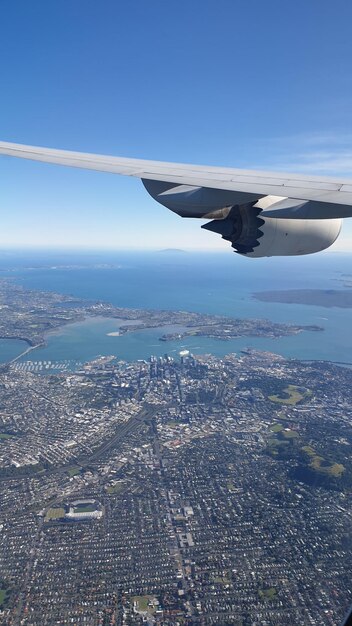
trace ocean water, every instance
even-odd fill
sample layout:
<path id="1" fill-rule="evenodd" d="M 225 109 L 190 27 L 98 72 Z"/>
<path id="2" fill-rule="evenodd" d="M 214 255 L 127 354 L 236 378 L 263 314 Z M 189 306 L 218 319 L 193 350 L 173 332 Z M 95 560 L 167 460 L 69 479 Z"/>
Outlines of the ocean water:
<path id="1" fill-rule="evenodd" d="M 292 258 L 268 259 L 246 259 L 232 253 L 188 253 L 167 251 L 155 253 L 76 253 L 66 252 L 14 253 L 0 254 L 0 276 L 9 276 L 27 288 L 59 292 L 94 301 L 100 300 L 124 307 L 195 311 L 244 318 L 265 318 L 278 322 L 306 324 L 317 324 L 324 327 L 324 332 L 304 332 L 295 336 L 272 339 L 245 337 L 227 342 L 203 338 L 190 338 L 166 343 L 158 341 L 161 333 L 158 329 L 139 331 L 114 338 L 107 334 L 118 329 L 118 322 L 110 319 L 87 320 L 67 326 L 47 337 L 47 346 L 25 355 L 24 360 L 87 360 L 98 355 L 114 354 L 125 361 L 148 358 L 152 354 L 173 354 L 185 348 L 195 353 L 212 353 L 220 356 L 230 352 L 237 352 L 246 347 L 252 347 L 302 359 L 320 359 L 352 363 L 351 309 L 343 309 L 261 302 L 253 298 L 252 292 L 277 289 L 309 288 L 330 289 L 342 288 L 344 276 L 352 273 L 352 255 L 334 253 Z M 0 344 L 0 361 L 5 362 L 23 350 L 22 343 L 2 340 Z"/>

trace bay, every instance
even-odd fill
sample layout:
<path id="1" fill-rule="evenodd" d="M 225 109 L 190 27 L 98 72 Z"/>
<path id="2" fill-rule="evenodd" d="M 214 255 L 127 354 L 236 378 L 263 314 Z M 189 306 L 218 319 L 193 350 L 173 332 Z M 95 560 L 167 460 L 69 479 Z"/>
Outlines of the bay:
<path id="1" fill-rule="evenodd" d="M 13 339 L 0 339 L 0 362 L 6 362 L 11 360 L 27 349 L 29 347 L 27 343 L 21 340 Z"/>
<path id="2" fill-rule="evenodd" d="M 302 305 L 291 305 L 254 300 L 252 292 L 278 289 L 309 288 L 330 289 L 342 287 L 343 274 L 352 272 L 352 256 L 334 253 L 303 257 L 272 259 L 246 259 L 234 254 L 176 253 L 118 253 L 114 252 L 70 253 L 41 252 L 11 260 L 0 257 L 0 268 L 3 276 L 10 276 L 27 288 L 70 294 L 75 297 L 109 302 L 124 307 L 195 311 L 241 318 L 265 318 L 277 322 L 322 325 L 325 332 L 303 332 L 298 335 L 276 339 L 244 337 L 227 342 L 206 338 L 193 337 L 165 343 L 158 340 L 163 331 L 155 329 L 137 331 L 121 336 L 108 336 L 119 327 L 115 319 L 90 319 L 67 326 L 47 337 L 47 345 L 24 356 L 25 360 L 48 360 L 75 359 L 83 361 L 99 355 L 113 354 L 124 360 L 146 359 L 151 355 L 174 354 L 183 349 L 188 349 L 195 354 L 210 353 L 220 356 L 249 347 L 275 352 L 285 356 L 303 359 L 319 359 L 344 362 L 352 362 L 352 335 L 350 331 L 352 310 Z M 1 361 L 6 360 L 6 350 L 0 345 Z"/>

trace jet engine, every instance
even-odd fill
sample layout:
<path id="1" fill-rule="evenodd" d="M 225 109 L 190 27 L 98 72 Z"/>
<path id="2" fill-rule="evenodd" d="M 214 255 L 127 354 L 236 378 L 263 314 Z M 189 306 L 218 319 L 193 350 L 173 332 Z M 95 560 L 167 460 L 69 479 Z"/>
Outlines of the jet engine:
<path id="1" fill-rule="evenodd" d="M 321 251 L 332 245 L 340 233 L 342 219 L 290 219 L 261 216 L 262 210 L 251 207 L 239 206 L 231 208 L 228 216 L 224 219 L 217 219 L 203 225 L 202 228 L 218 233 L 225 239 L 229 241 L 237 253 L 250 257 L 288 256 L 309 254 Z"/>
<path id="2" fill-rule="evenodd" d="M 329 218 L 319 219 L 320 215 L 331 214 L 331 205 L 270 195 L 258 197 L 258 195 L 224 190 L 183 185 L 160 181 L 143 179 L 142 181 L 149 194 L 157 201 L 182 217 L 208 219 L 213 220 L 201 226 L 205 229 L 220 234 L 222 238 L 229 241 L 237 253 L 250 257 L 289 256 L 315 253 L 325 249 L 332 245 L 340 233 L 342 220 L 338 218 Z"/>

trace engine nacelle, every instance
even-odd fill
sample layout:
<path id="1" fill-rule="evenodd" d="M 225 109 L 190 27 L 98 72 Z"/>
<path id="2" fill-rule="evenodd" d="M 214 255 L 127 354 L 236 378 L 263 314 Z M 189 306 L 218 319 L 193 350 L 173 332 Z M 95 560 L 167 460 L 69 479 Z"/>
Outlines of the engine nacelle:
<path id="1" fill-rule="evenodd" d="M 285 256 L 311 254 L 324 250 L 333 244 L 340 232 L 342 220 L 338 218 L 330 219 L 317 219 L 316 203 L 269 195 L 258 199 L 258 195 L 210 188 L 206 188 L 160 181 L 159 180 L 141 180 L 149 194 L 160 203 L 179 215 L 184 217 L 214 219 L 201 227 L 219 234 L 225 239 L 231 242 L 232 246 L 239 254 L 251 257 Z"/>
<path id="2" fill-rule="evenodd" d="M 238 253 L 251 257 L 289 256 L 296 255 L 302 255 L 314 253 L 321 251 L 331 246 L 340 234 L 342 219 L 310 220 L 271 218 L 262 218 L 265 223 L 259 228 L 263 234 L 258 241 L 258 246 L 254 247 L 253 251 L 246 253 Z"/>
<path id="3" fill-rule="evenodd" d="M 292 219 L 268 217 L 261 216 L 261 209 L 243 206 L 241 207 L 233 207 L 225 219 L 215 220 L 203 225 L 202 228 L 221 234 L 223 238 L 231 242 L 237 253 L 245 256 L 257 258 L 261 257 L 303 255 L 321 251 L 332 245 L 340 233 L 342 219 Z"/>

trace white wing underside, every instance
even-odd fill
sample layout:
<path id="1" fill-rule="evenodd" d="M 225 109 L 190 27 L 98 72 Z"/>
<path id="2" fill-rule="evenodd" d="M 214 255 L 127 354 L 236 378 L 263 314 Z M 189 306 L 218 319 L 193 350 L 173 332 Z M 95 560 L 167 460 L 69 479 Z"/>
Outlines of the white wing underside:
<path id="1" fill-rule="evenodd" d="M 352 215 L 352 180 L 260 171 L 182 164 L 107 156 L 30 146 L 0 141 L 0 154 L 15 157 L 48 163 L 130 176 L 145 180 L 167 182 L 181 185 L 233 192 L 235 199 L 237 193 L 242 203 L 246 201 L 251 202 L 264 196 L 271 195 L 325 204 L 324 217 L 347 217 Z"/>

